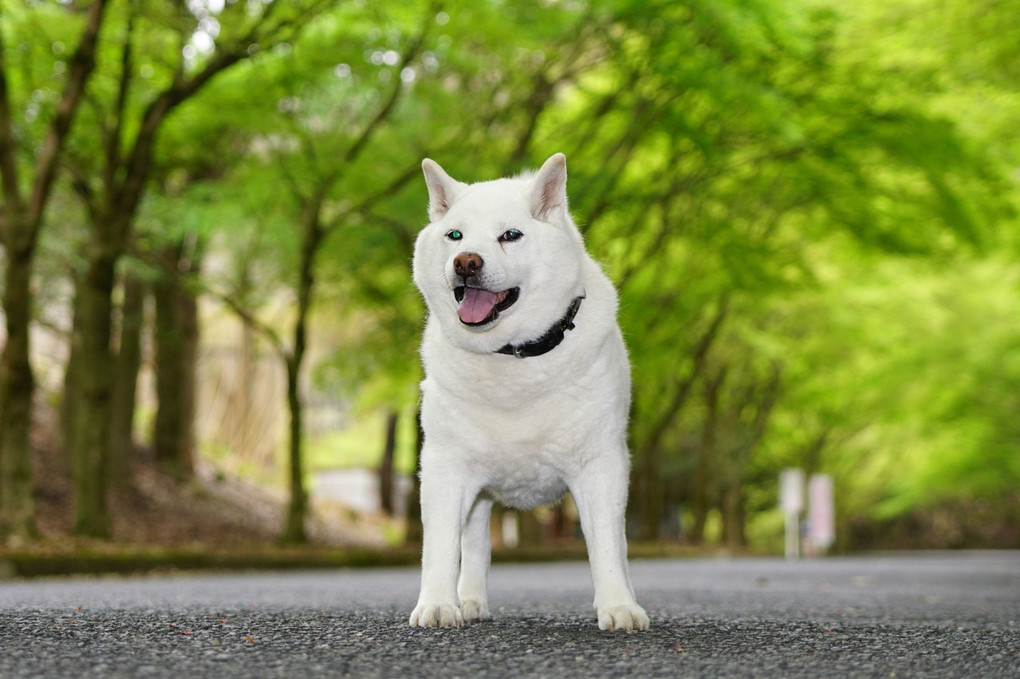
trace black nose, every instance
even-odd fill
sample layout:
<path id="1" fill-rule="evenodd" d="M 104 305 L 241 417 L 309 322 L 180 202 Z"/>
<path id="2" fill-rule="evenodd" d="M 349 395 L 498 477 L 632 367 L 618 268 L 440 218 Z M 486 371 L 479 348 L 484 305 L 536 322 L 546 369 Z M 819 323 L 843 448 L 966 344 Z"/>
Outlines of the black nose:
<path id="1" fill-rule="evenodd" d="M 457 275 L 466 278 L 475 276 L 482 267 L 484 263 L 480 255 L 473 253 L 464 252 L 457 255 L 454 259 L 454 270 Z"/>

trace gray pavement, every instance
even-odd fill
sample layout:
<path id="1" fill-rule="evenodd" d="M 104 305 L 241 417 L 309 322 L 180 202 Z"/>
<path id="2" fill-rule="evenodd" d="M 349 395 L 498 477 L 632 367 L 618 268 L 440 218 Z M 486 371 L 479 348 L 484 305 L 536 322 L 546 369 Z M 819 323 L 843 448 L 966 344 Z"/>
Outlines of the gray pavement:
<path id="1" fill-rule="evenodd" d="M 412 569 L 228 575 L 185 575 L 141 578 L 59 579 L 0 582 L 0 677 L 220 677 L 224 679 L 350 677 L 875 677 L 1020 678 L 1020 552 L 983 552 L 828 559 L 794 563 L 765 559 L 637 561 L 631 564 L 634 586 L 653 623 L 650 632 L 612 633 L 599 631 L 591 611 L 592 588 L 585 563 L 495 565 L 490 586 L 491 621 L 451 630 L 409 628 L 406 621 L 417 595 L 418 573 Z"/>

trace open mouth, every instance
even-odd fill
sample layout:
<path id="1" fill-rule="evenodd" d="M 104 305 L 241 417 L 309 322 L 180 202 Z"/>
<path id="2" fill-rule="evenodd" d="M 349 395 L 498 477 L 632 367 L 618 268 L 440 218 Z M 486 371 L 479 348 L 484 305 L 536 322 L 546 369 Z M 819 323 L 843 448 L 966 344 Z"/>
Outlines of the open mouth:
<path id="1" fill-rule="evenodd" d="M 457 312 L 462 323 L 469 326 L 480 326 L 490 323 L 495 320 L 501 312 L 509 308 L 518 300 L 520 289 L 515 287 L 499 292 L 493 292 L 479 288 L 460 286 L 453 289 L 455 299 L 459 304 Z"/>

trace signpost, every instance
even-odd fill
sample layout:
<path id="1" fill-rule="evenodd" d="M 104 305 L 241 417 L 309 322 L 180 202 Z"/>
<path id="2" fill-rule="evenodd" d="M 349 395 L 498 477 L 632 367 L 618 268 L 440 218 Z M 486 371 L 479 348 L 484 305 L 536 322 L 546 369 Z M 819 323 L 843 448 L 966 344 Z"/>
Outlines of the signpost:
<path id="1" fill-rule="evenodd" d="M 828 475 L 816 474 L 811 476 L 808 485 L 807 542 L 811 555 L 822 555 L 831 547 L 835 540 L 834 500 L 833 479 Z"/>
<path id="2" fill-rule="evenodd" d="M 805 542 L 805 550 L 809 556 L 817 556 L 825 553 L 835 541 L 835 518 L 833 480 L 829 475 L 813 474 L 807 484 L 807 516 Z M 779 484 L 780 506 L 785 518 L 785 555 L 788 560 L 796 560 L 800 557 L 801 515 L 805 510 L 805 474 L 800 468 L 786 468 L 780 472 Z"/>
<path id="3" fill-rule="evenodd" d="M 800 524 L 800 514 L 804 508 L 804 471 L 798 468 L 788 468 L 783 470 L 780 475 L 780 505 L 785 517 L 785 555 L 788 560 L 795 560 L 799 558 L 800 548 L 799 542 Z"/>

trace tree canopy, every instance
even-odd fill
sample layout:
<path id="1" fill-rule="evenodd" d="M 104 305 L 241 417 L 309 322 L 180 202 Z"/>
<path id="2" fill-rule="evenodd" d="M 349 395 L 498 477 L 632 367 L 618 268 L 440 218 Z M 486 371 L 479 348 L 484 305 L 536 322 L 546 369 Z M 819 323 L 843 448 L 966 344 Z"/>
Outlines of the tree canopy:
<path id="1" fill-rule="evenodd" d="M 78 411 L 65 426 L 83 474 L 78 493 L 99 504 L 104 486 L 86 472 L 104 467 L 110 417 L 134 405 L 96 410 L 80 404 L 108 402 L 125 356 L 131 280 L 157 299 L 157 343 L 165 389 L 156 430 L 174 473 L 188 474 L 187 450 L 289 471 L 292 516 L 286 532 L 301 540 L 309 446 L 322 434 L 306 407 L 325 398 L 349 424 L 381 411 L 412 417 L 420 377 L 416 349 L 424 308 L 409 278 L 414 235 L 426 219 L 420 161 L 432 156 L 459 180 L 478 181 L 534 167 L 555 151 L 567 153 L 571 207 L 592 252 L 621 290 L 621 321 L 633 364 L 631 535 L 771 547 L 777 538 L 776 478 L 784 466 L 834 475 L 843 547 L 890 544 L 874 526 L 922 525 L 931 545 L 1020 543 L 1020 429 L 1015 418 L 1020 390 L 1020 309 L 1017 226 L 1020 90 L 1019 2 L 796 0 L 380 2 L 0 2 L 0 136 L 5 204 L 0 215 L 7 328 L 3 377 L 8 398 L 0 407 L 3 531 L 23 520 L 27 471 L 15 421 L 25 414 L 27 324 L 53 326 L 53 308 L 74 309 L 73 320 L 57 321 L 59 342 L 72 349 L 60 395 Z M 194 436 L 169 437 L 213 408 L 207 385 L 215 374 L 234 374 L 230 392 L 253 427 L 254 398 L 287 405 L 291 428 L 279 441 L 227 436 L 242 425 L 226 414 Z M 261 351 L 284 373 L 272 394 L 252 395 Z M 54 177 L 35 216 L 23 209 L 31 186 L 44 187 Z M 62 357 L 33 348 L 33 370 Z M 288 450 L 286 467 L 255 451 Z M 214 367 L 224 346 L 240 368 Z M 198 374 L 197 384 L 170 384 L 174 373 Z M 934 516 L 949 513 L 953 527 L 938 533 Z M 105 382 L 80 366 L 107 366 Z M 83 516 L 82 530 L 103 533 L 93 519 Z"/>

